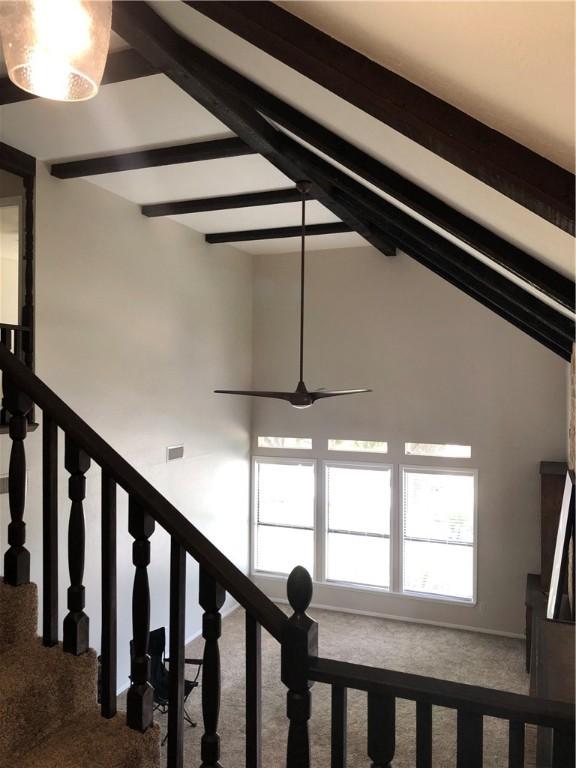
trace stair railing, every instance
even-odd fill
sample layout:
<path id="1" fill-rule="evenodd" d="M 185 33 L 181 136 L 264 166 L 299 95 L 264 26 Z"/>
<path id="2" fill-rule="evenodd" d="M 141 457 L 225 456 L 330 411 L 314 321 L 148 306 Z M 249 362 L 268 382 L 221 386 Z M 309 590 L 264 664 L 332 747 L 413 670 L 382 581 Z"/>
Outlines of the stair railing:
<path id="1" fill-rule="evenodd" d="M 42 620 L 43 644 L 52 647 L 58 640 L 58 429 L 65 433 L 64 465 L 69 474 L 68 564 L 70 577 L 63 631 L 63 650 L 78 656 L 89 648 L 89 618 L 85 612 L 85 589 L 83 582 L 85 554 L 85 522 L 83 505 L 86 492 L 86 475 L 92 461 L 101 467 L 102 634 L 101 639 L 101 714 L 108 719 L 117 713 L 116 637 L 117 633 L 116 586 L 116 499 L 119 486 L 129 497 L 128 526 L 133 540 L 132 559 L 135 569 L 132 605 L 133 649 L 130 674 L 131 682 L 127 697 L 127 725 L 143 733 L 153 722 L 153 691 L 149 683 L 150 592 L 149 587 L 150 538 L 157 523 L 170 535 L 169 703 L 167 765 L 176 768 L 183 766 L 183 706 L 186 552 L 199 563 L 199 603 L 203 610 L 203 635 L 205 642 L 202 671 L 202 705 L 204 732 L 201 738 L 202 767 L 218 768 L 220 755 L 218 728 L 220 701 L 220 663 L 218 642 L 221 630 L 221 609 L 228 592 L 246 611 L 246 768 L 260 768 L 261 722 L 260 695 L 261 665 L 260 644 L 261 626 L 281 643 L 288 617 L 268 598 L 183 515 L 7 348 L 0 338 L 0 367 L 11 445 L 9 473 L 9 506 L 8 547 L 4 559 L 4 582 L 16 587 L 30 582 L 30 555 L 26 547 L 25 505 L 27 416 L 34 405 L 42 410 L 43 589 Z"/>
<path id="2" fill-rule="evenodd" d="M 70 578 L 63 632 L 64 652 L 82 655 L 89 646 L 89 619 L 85 612 L 83 576 L 85 552 L 84 510 L 86 475 L 92 461 L 101 467 L 102 630 L 101 645 L 102 670 L 101 713 L 108 719 L 117 713 L 116 690 L 116 494 L 119 485 L 129 496 L 128 528 L 133 540 L 132 559 L 135 569 L 132 606 L 133 652 L 131 659 L 131 683 L 127 698 L 127 724 L 143 733 L 152 724 L 153 691 L 149 683 L 148 640 L 150 625 L 150 598 L 147 569 L 150 561 L 150 538 L 157 522 L 170 536 L 170 663 L 167 766 L 173 768 L 183 767 L 183 706 L 186 552 L 200 564 L 199 603 L 202 608 L 204 645 L 202 688 L 203 734 L 201 740 L 201 768 L 220 768 L 220 741 L 218 730 L 220 699 L 220 657 L 221 609 L 228 591 L 246 611 L 246 768 L 261 768 L 261 626 L 281 644 L 281 679 L 287 689 L 288 738 L 286 768 L 310 768 L 309 722 L 311 713 L 311 688 L 316 681 L 332 686 L 331 739 L 331 768 L 346 768 L 346 704 L 348 688 L 367 692 L 367 754 L 374 768 L 391 766 L 395 751 L 395 702 L 397 698 L 416 701 L 416 768 L 432 767 L 432 706 L 457 709 L 457 768 L 481 768 L 483 761 L 483 716 L 496 717 L 509 721 L 509 768 L 524 767 L 524 724 L 533 724 L 553 729 L 553 768 L 572 768 L 574 751 L 574 714 L 571 705 L 516 694 L 318 657 L 318 626 L 306 613 L 312 598 L 312 579 L 303 567 L 293 569 L 286 588 L 293 613 L 289 618 L 268 598 L 182 514 L 0 342 L 0 368 L 3 372 L 4 409 L 9 413 L 9 432 L 12 443 L 9 472 L 9 546 L 4 559 L 4 581 L 14 587 L 30 582 L 30 556 L 25 547 L 25 511 L 27 415 L 35 404 L 42 410 L 43 531 L 43 644 L 50 647 L 58 643 L 58 428 L 65 432 L 65 466 L 69 474 L 68 562 Z"/>

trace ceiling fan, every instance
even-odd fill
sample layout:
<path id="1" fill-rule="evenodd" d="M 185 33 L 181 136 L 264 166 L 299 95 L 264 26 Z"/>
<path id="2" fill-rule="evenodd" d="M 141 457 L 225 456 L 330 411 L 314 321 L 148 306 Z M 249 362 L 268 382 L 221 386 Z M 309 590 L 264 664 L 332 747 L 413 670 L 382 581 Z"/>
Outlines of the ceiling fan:
<path id="1" fill-rule="evenodd" d="M 306 387 L 303 378 L 304 319 L 305 263 L 305 209 L 306 201 L 311 185 L 310 181 L 299 181 L 296 186 L 302 197 L 301 208 L 302 212 L 301 245 L 300 301 L 300 338 L 299 361 L 299 381 L 295 391 L 290 392 L 282 391 L 240 390 L 215 390 L 215 393 L 270 398 L 284 400 L 297 409 L 303 409 L 311 406 L 318 400 L 328 398 L 370 392 L 370 389 L 335 390 L 320 389 L 315 391 L 309 391 Z"/>

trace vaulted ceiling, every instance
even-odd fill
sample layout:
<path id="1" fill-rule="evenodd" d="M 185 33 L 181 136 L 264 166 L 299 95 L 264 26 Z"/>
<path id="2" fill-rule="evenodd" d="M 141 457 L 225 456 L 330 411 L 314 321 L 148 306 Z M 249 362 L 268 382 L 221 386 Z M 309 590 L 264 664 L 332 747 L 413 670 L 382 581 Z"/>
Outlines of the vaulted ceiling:
<path id="1" fill-rule="evenodd" d="M 0 140 L 52 164 L 239 136 L 249 147 L 233 156 L 157 165 L 103 173 L 110 165 L 83 165 L 69 172 L 142 205 L 290 189 L 298 169 L 314 170 L 318 183 L 307 211 L 310 224 L 345 222 L 357 231 L 311 236 L 310 248 L 332 248 L 371 243 L 388 253 L 399 247 L 454 283 L 528 331 L 566 357 L 572 331 L 571 310 L 574 273 L 574 241 L 565 224 L 557 225 L 515 197 L 514 182 L 498 189 L 498 177 L 481 179 L 432 148 L 398 123 L 377 118 L 371 104 L 359 106 L 334 88 L 334 71 L 290 59 L 291 51 L 305 51 L 306 39 L 262 26 L 257 3 L 190 3 L 150 2 L 140 18 L 138 2 L 116 5 L 114 27 L 140 55 L 141 77 L 125 80 L 126 72 L 110 77 L 93 102 L 64 104 L 35 99 L 13 103 L 0 82 Z M 360 2 L 291 2 L 278 4 L 324 31 L 363 54 L 433 94 L 554 164 L 537 166 L 561 173 L 573 170 L 574 135 L 573 12 L 572 3 Z M 171 214 L 172 218 L 200 232 L 212 234 L 298 225 L 298 203 L 284 203 Z M 236 242 L 238 248 L 252 252 L 287 252 L 296 248 L 296 239 L 284 238 Z M 193 44 L 188 59 L 172 55 L 170 47 L 178 37 Z M 211 59 L 193 61 L 199 48 L 230 68 L 223 76 Z M 231 8 L 254 14 L 257 22 L 227 18 Z M 279 125 L 278 108 L 283 114 L 292 107 L 298 111 Z M 158 15 L 155 30 L 147 21 L 150 8 Z M 109 161 L 123 168 L 133 160 L 122 158 Z M 537 198 L 540 180 L 527 178 Z M 115 50 L 127 44 L 116 37 Z M 186 74 L 185 59 L 194 70 Z"/>

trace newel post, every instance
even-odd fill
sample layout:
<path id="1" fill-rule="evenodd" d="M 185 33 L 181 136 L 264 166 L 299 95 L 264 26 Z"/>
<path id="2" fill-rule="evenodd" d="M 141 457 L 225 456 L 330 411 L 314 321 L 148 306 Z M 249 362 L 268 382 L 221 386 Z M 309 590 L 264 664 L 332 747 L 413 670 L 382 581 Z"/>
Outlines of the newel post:
<path id="1" fill-rule="evenodd" d="M 24 443 L 27 433 L 27 416 L 33 405 L 32 400 L 25 394 L 13 386 L 6 374 L 3 378 L 4 406 L 10 414 L 9 433 L 12 443 L 9 466 L 9 505 L 11 521 L 8 527 L 8 539 L 9 547 L 5 554 L 4 563 L 4 582 L 13 586 L 19 586 L 30 582 L 30 553 L 24 546 L 26 538 L 26 527 L 23 520 L 25 507 L 26 485 L 26 460 Z"/>
<path id="2" fill-rule="evenodd" d="M 318 624 L 305 614 L 312 598 L 313 590 L 311 577 L 305 568 L 298 566 L 289 575 L 287 586 L 288 600 L 294 612 L 285 625 L 282 638 L 281 661 L 281 673 L 282 681 L 288 689 L 287 698 L 287 716 L 289 720 L 289 727 L 287 749 L 287 768 L 310 768 L 310 750 L 308 724 L 311 713 L 311 696 L 310 689 L 313 684 L 308 677 L 309 656 L 318 656 Z"/>

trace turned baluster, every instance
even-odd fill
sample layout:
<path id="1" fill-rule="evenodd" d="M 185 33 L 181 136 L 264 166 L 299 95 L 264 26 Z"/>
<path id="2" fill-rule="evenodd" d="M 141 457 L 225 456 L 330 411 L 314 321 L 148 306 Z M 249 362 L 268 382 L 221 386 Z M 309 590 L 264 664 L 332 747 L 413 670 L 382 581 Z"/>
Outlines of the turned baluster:
<path id="1" fill-rule="evenodd" d="M 69 474 L 69 498 L 71 503 L 68 532 L 68 558 L 70 581 L 67 596 L 68 613 L 64 620 L 63 629 L 63 647 L 65 652 L 77 655 L 85 653 L 89 646 L 89 618 L 84 611 L 85 603 L 85 588 L 82 583 L 83 579 L 85 555 L 85 525 L 83 503 L 86 493 L 86 473 L 90 467 L 91 461 L 87 453 L 81 449 L 66 435 L 65 442 L 65 467 Z"/>
<path id="2" fill-rule="evenodd" d="M 150 622 L 150 594 L 147 567 L 150 562 L 150 537 L 154 531 L 155 521 L 145 508 L 130 497 L 129 506 L 129 532 L 135 540 L 133 544 L 133 562 L 135 569 L 132 603 L 133 638 L 131 660 L 131 683 L 127 698 L 127 723 L 130 728 L 143 732 L 153 724 L 153 689 L 149 682 L 150 672 L 150 658 L 148 654 Z"/>
<path id="3" fill-rule="evenodd" d="M 282 635 L 281 664 L 281 672 L 282 682 L 288 687 L 287 700 L 287 715 L 289 719 L 289 726 L 287 750 L 287 768 L 310 768 L 310 753 L 308 723 L 311 712 L 311 698 L 310 689 L 313 683 L 308 680 L 309 656 L 317 656 L 318 648 L 318 625 L 305 614 L 312 598 L 313 589 L 311 578 L 305 568 L 298 566 L 290 574 L 287 585 L 288 600 L 294 612 L 286 624 Z"/>
<path id="4" fill-rule="evenodd" d="M 9 547 L 5 554 L 4 563 L 4 582 L 13 586 L 17 586 L 29 583 L 30 577 L 30 552 L 25 548 L 26 534 L 26 527 L 23 519 L 25 507 L 26 487 L 26 459 L 24 443 L 27 433 L 27 415 L 32 408 L 32 399 L 12 385 L 8 377 L 3 376 L 4 406 L 10 415 L 9 424 L 9 433 L 12 443 L 9 466 L 9 505 L 11 521 L 8 527 L 8 541 Z"/>
<path id="5" fill-rule="evenodd" d="M 202 705 L 204 728 L 204 733 L 201 740 L 201 768 L 220 768 L 220 738 L 217 731 L 220 705 L 221 679 L 220 674 L 220 658 L 218 640 L 221 634 L 221 617 L 220 610 L 225 600 L 225 590 L 205 571 L 201 568 L 199 586 L 199 602 L 204 611 L 202 635 L 205 641 L 202 671 Z"/>

